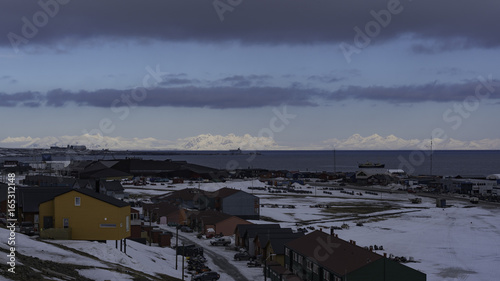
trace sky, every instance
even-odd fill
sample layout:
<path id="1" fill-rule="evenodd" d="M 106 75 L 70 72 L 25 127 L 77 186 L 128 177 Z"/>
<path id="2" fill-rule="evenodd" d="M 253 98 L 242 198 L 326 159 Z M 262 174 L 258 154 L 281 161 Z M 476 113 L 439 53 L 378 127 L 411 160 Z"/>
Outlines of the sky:
<path id="1" fill-rule="evenodd" d="M 119 0 L 100 1 L 54 0 L 26 1 L 0 0 L 0 147 L 41 147 L 83 144 L 93 148 L 132 149 L 321 149 L 406 149 L 426 144 L 431 137 L 440 149 L 500 149 L 500 133 L 498 129 L 500 94 L 500 38 L 498 34 L 500 2 L 493 0 L 466 1 L 462 0 L 317 1 L 279 0 L 141 1 Z"/>

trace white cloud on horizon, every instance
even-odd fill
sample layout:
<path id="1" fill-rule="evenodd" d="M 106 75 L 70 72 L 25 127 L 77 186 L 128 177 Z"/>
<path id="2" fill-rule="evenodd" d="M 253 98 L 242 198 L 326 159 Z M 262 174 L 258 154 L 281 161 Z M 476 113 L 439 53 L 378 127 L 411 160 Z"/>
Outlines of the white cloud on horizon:
<path id="1" fill-rule="evenodd" d="M 326 140 L 320 143 L 304 147 L 290 147 L 277 144 L 272 138 L 264 137 L 255 137 L 248 134 L 241 136 L 230 134 L 224 136 L 220 135 L 202 134 L 197 136 L 178 139 L 174 141 L 151 138 L 125 138 L 84 134 L 80 136 L 38 137 L 23 136 L 19 137 L 8 137 L 0 141 L 0 146 L 7 148 L 48 148 L 52 146 L 66 147 L 68 145 L 84 145 L 91 149 L 135 150 L 228 150 L 240 148 L 244 150 L 290 150 L 294 149 L 309 150 L 330 150 L 334 148 L 338 150 L 397 150 L 430 149 L 430 139 L 405 139 L 392 135 L 386 137 L 375 134 L 365 137 L 355 134 L 345 139 L 339 139 L 335 138 Z M 486 139 L 470 141 L 464 141 L 453 139 L 437 139 L 433 140 L 433 150 L 487 150 L 500 149 L 500 139 Z"/>

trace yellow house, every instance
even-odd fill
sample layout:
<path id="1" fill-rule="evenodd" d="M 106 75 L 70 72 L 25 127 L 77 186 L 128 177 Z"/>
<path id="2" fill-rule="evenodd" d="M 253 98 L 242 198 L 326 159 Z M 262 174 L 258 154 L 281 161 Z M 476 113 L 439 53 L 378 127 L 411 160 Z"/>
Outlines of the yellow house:
<path id="1" fill-rule="evenodd" d="M 129 204 L 109 196 L 97 193 L 91 190 L 83 188 L 84 189 L 74 189 L 59 195 L 50 200 L 40 203 L 39 210 L 41 236 L 44 237 L 44 232 L 49 233 L 67 233 L 67 238 L 77 240 L 120 240 L 129 237 L 131 233 L 130 228 L 130 219 L 131 209 Z"/>

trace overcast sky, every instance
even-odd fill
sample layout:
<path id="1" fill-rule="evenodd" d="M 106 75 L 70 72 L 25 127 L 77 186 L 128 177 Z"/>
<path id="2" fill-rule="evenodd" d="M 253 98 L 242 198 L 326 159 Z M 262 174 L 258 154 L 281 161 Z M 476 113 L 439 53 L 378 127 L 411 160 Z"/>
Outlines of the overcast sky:
<path id="1" fill-rule="evenodd" d="M 500 2 L 496 0 L 404 0 L 398 1 L 282 0 L 150 1 L 111 0 L 107 1 L 53 0 L 28 1 L 0 0 L 0 147 L 23 145 L 14 139 L 93 135 L 125 140 L 150 139 L 172 142 L 208 135 L 221 142 L 249 138 L 272 138 L 272 147 L 307 149 L 332 149 L 332 139 L 346 140 L 353 136 L 392 135 L 405 140 L 435 137 L 464 141 L 499 140 L 498 122 L 500 115 L 500 38 L 498 34 Z"/>

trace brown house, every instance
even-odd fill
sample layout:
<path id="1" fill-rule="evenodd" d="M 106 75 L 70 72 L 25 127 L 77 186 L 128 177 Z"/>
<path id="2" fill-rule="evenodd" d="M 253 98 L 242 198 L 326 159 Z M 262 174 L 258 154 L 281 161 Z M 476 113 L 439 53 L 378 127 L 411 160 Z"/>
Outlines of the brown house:
<path id="1" fill-rule="evenodd" d="M 234 231 L 237 225 L 246 225 L 251 223 L 245 220 L 235 216 L 230 215 L 220 212 L 212 210 L 204 210 L 206 211 L 193 212 L 189 215 L 188 220 L 189 224 L 195 229 L 205 234 L 208 229 L 213 229 L 215 233 L 219 234 L 220 233 L 225 236 L 229 236 L 234 234 Z"/>
<path id="2" fill-rule="evenodd" d="M 143 204 L 143 211 L 144 215 L 150 217 L 151 220 L 161 224 L 178 225 L 185 224 L 187 220 L 186 213 L 185 209 L 177 205 L 175 205 L 169 202 L 157 202 L 159 203 L 147 204 Z"/>

